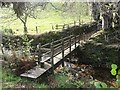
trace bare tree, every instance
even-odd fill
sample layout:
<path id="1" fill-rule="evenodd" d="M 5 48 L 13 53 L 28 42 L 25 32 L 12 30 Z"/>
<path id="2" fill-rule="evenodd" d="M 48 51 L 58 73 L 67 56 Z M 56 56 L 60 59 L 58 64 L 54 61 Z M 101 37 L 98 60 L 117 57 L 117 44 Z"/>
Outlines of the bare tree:
<path id="1" fill-rule="evenodd" d="M 23 22 L 24 28 L 24 33 L 27 33 L 28 32 L 27 27 L 26 23 L 27 25 L 27 21 L 28 17 L 32 17 L 35 18 L 33 14 L 32 16 L 32 11 L 33 13 L 36 7 L 35 4 L 28 2 L 13 2 L 13 9 L 15 12 L 15 13 L 19 20 L 21 20 L 22 24 Z"/>

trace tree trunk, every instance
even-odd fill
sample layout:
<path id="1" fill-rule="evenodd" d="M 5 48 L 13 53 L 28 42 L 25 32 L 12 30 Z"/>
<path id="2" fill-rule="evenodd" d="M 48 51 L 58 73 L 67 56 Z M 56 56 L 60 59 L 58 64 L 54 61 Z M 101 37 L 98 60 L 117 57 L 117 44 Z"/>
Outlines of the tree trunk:
<path id="1" fill-rule="evenodd" d="M 108 30 L 112 28 L 112 24 L 113 18 L 112 8 L 107 8 L 110 7 L 108 3 L 107 5 L 105 4 L 101 6 L 103 7 L 101 9 L 103 13 L 102 14 L 103 20 L 102 18 L 103 28 L 104 30 Z"/>
<path id="2" fill-rule="evenodd" d="M 112 7 L 110 11 L 109 9 L 108 16 L 108 28 L 111 29 L 112 29 L 113 16 L 112 9 Z"/>
<path id="3" fill-rule="evenodd" d="M 115 15 L 115 21 L 114 24 L 115 22 L 115 27 L 120 27 L 120 2 L 118 2 L 116 7 L 117 9 L 117 11 Z"/>
<path id="4" fill-rule="evenodd" d="M 26 26 L 27 21 L 27 17 L 26 15 L 25 19 L 22 19 L 19 15 L 18 17 L 21 21 L 23 24 L 24 28 L 24 32 L 25 34 L 28 33 L 27 28 L 27 24 Z"/>
<path id="5" fill-rule="evenodd" d="M 95 2 L 93 2 L 92 5 L 92 15 L 94 20 L 98 22 L 100 19 L 100 10 L 99 3 Z"/>
<path id="6" fill-rule="evenodd" d="M 108 18 L 106 14 L 102 14 L 103 20 L 102 18 L 103 28 L 104 30 L 108 29 Z"/>
<path id="7" fill-rule="evenodd" d="M 22 23 L 24 24 L 24 32 L 25 34 L 28 33 L 27 29 L 26 22 Z"/>
<path id="8" fill-rule="evenodd" d="M 100 20 L 101 22 L 100 17 L 100 4 L 96 2 L 93 2 L 92 5 L 92 14 L 93 18 L 97 23 L 97 31 L 101 29 L 101 24 Z"/>

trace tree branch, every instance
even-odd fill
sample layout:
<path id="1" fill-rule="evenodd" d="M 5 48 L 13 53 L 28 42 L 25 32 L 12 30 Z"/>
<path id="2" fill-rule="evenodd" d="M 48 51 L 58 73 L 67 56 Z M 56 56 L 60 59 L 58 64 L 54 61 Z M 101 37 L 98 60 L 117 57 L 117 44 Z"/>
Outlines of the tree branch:
<path id="1" fill-rule="evenodd" d="M 25 22 L 19 15 L 18 17 L 24 24 Z"/>

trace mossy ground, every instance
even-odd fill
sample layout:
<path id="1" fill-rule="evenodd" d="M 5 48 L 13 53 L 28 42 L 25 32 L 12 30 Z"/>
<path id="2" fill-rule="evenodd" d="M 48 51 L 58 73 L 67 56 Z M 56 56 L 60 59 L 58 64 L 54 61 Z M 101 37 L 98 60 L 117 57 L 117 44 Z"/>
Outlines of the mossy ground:
<path id="1" fill-rule="evenodd" d="M 120 30 L 118 30 L 112 29 L 114 30 L 104 31 L 106 30 L 101 30 L 91 36 L 87 42 L 83 45 L 82 50 L 86 58 L 85 60 L 87 60 L 89 64 L 90 63 L 91 63 L 97 66 L 99 65 L 100 66 L 110 67 L 111 64 L 114 63 L 118 65 L 120 65 L 119 59 L 120 57 L 119 58 L 120 48 L 120 40 L 119 42 L 120 37 L 119 32 L 120 34 Z"/>

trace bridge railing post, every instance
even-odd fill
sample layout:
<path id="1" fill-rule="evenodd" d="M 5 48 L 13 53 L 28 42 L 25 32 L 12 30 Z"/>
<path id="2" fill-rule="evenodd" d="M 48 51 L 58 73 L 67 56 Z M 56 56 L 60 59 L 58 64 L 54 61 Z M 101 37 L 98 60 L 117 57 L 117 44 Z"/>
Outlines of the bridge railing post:
<path id="1" fill-rule="evenodd" d="M 54 52 L 53 43 L 53 39 L 50 45 L 51 51 L 51 59 L 52 71 L 54 75 Z"/>
<path id="2" fill-rule="evenodd" d="M 63 60 L 62 67 L 64 67 L 64 40 L 62 36 L 62 58 Z"/>
<path id="3" fill-rule="evenodd" d="M 42 56 L 41 47 L 41 43 L 39 43 L 38 46 L 38 63 L 39 65 L 42 60 Z"/>

